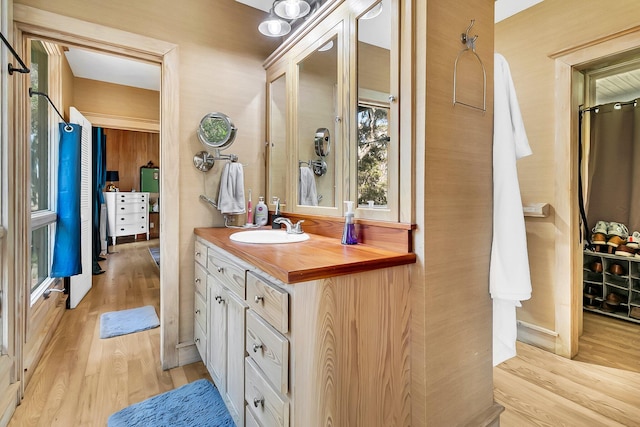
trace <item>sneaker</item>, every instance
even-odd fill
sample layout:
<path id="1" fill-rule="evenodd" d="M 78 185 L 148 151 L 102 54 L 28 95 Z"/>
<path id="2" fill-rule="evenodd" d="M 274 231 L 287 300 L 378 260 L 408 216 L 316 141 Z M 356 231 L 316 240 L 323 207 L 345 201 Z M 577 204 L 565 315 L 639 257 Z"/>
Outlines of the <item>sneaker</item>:
<path id="1" fill-rule="evenodd" d="M 609 223 L 605 221 L 598 221 L 592 230 L 593 234 L 606 234 L 608 233 Z"/>
<path id="2" fill-rule="evenodd" d="M 609 224 L 605 221 L 598 221 L 592 230 L 593 234 L 592 233 L 591 239 L 592 243 L 598 245 L 602 245 L 606 244 L 607 238 L 607 232 Z"/>
<path id="3" fill-rule="evenodd" d="M 607 233 L 609 237 L 607 243 L 608 246 L 617 247 L 622 244 L 626 243 L 626 239 L 628 238 L 628 231 L 627 227 L 623 224 L 614 222 L 609 223 L 609 224 Z"/>
<path id="4" fill-rule="evenodd" d="M 628 237 L 627 242 L 627 246 L 631 247 L 636 249 L 640 247 L 640 232 L 636 231 L 635 231 Z"/>
<path id="5" fill-rule="evenodd" d="M 636 252 L 636 250 L 635 249 L 630 247 L 626 244 L 621 244 L 617 246 L 615 251 L 615 255 L 627 257 L 633 257 Z"/>

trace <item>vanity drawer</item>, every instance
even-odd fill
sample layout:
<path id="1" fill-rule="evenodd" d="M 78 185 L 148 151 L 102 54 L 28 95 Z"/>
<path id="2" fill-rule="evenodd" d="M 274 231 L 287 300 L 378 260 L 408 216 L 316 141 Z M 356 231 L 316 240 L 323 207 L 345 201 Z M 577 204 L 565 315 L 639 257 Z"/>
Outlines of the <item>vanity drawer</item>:
<path id="1" fill-rule="evenodd" d="M 239 267 L 226 258 L 220 255 L 212 249 L 208 247 L 207 252 L 207 269 L 210 274 L 217 278 L 231 291 L 243 300 L 245 297 L 245 270 Z"/>
<path id="2" fill-rule="evenodd" d="M 199 293 L 195 293 L 194 310 L 194 316 L 196 323 L 198 323 L 202 330 L 206 333 L 207 331 L 206 314 L 207 316 L 206 306 L 206 302 L 204 298 Z"/>
<path id="3" fill-rule="evenodd" d="M 207 276 L 207 272 L 204 267 L 197 263 L 195 263 L 194 282 L 196 292 L 199 293 L 206 301 L 206 290 Z"/>
<path id="4" fill-rule="evenodd" d="M 250 411 L 259 424 L 264 427 L 289 427 L 289 403 L 280 396 L 268 383 L 260 374 L 259 369 L 251 358 L 247 357 L 245 360 L 245 398 Z"/>
<path id="5" fill-rule="evenodd" d="M 247 301 L 250 309 L 254 310 L 267 321 L 276 329 L 282 333 L 288 332 L 289 316 L 288 295 L 285 291 L 275 287 L 262 279 L 251 272 L 247 272 Z"/>
<path id="6" fill-rule="evenodd" d="M 198 240 L 195 241 L 194 251 L 194 255 L 195 261 L 206 268 L 207 258 L 207 246 Z"/>
<path id="7" fill-rule="evenodd" d="M 251 411 L 248 406 L 245 406 L 245 427 L 261 427 L 253 415 Z"/>
<path id="8" fill-rule="evenodd" d="M 289 341 L 266 322 L 251 310 L 248 310 L 246 321 L 246 351 L 253 360 L 262 371 L 269 382 L 284 395 L 288 392 L 288 365 Z"/>
<path id="9" fill-rule="evenodd" d="M 194 341 L 203 362 L 206 366 L 207 356 L 206 352 L 207 350 L 207 341 L 205 332 L 202 329 L 197 322 L 194 322 Z"/>

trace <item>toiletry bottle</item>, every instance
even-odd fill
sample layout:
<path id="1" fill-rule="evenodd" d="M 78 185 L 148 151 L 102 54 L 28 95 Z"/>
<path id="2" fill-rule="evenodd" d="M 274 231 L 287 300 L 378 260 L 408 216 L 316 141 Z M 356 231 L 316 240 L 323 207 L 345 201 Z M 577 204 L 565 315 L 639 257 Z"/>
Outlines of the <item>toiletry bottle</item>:
<path id="1" fill-rule="evenodd" d="M 267 224 L 268 220 L 268 209 L 264 201 L 264 197 L 260 195 L 259 200 L 256 206 L 255 210 L 255 214 L 254 216 L 256 225 L 263 226 Z"/>
<path id="2" fill-rule="evenodd" d="M 252 196 L 251 189 L 249 189 L 248 192 L 247 212 L 246 225 L 247 226 L 251 226 L 253 225 L 252 206 Z"/>
<path id="3" fill-rule="evenodd" d="M 345 245 L 352 245 L 358 243 L 355 227 L 354 220 L 353 201 L 345 201 L 346 209 L 345 217 L 345 221 L 341 243 Z"/>
<path id="4" fill-rule="evenodd" d="M 272 229 L 281 229 L 282 225 L 282 224 L 273 222 L 280 216 L 280 203 L 279 198 L 275 198 L 275 209 L 274 214 L 273 214 L 271 219 Z"/>

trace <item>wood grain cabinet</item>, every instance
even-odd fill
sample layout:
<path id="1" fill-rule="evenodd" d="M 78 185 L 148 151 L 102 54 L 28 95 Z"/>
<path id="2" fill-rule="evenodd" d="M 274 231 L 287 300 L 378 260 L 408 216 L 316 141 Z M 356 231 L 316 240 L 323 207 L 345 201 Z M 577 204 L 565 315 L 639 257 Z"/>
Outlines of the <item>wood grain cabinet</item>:
<path id="1" fill-rule="evenodd" d="M 104 192 L 107 209 L 107 233 L 112 239 L 112 245 L 116 245 L 116 237 L 135 235 L 137 239 L 137 234 L 146 234 L 147 240 L 149 240 L 149 193 L 135 192 Z"/>
<path id="2" fill-rule="evenodd" d="M 410 424 L 409 395 L 409 268 L 403 265 L 290 284 L 282 282 L 256 267 L 198 236 L 196 240 L 196 253 L 202 253 L 201 247 L 206 246 L 207 256 L 206 266 L 208 301 L 207 350 L 203 359 L 237 426 L 286 427 L 322 427 L 328 425 L 406 426 Z M 200 261 L 196 260 L 196 276 L 202 273 Z M 199 321 L 197 316 L 194 329 L 198 331 Z"/>

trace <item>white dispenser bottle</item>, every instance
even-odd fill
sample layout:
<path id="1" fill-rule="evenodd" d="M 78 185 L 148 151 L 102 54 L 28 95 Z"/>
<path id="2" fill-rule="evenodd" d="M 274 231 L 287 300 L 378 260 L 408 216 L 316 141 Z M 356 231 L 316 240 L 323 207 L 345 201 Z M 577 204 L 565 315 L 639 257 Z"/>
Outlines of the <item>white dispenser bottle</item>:
<path id="1" fill-rule="evenodd" d="M 268 220 L 268 209 L 264 201 L 264 197 L 260 195 L 259 201 L 255 209 L 255 221 L 256 225 L 263 226 L 267 224 Z"/>

